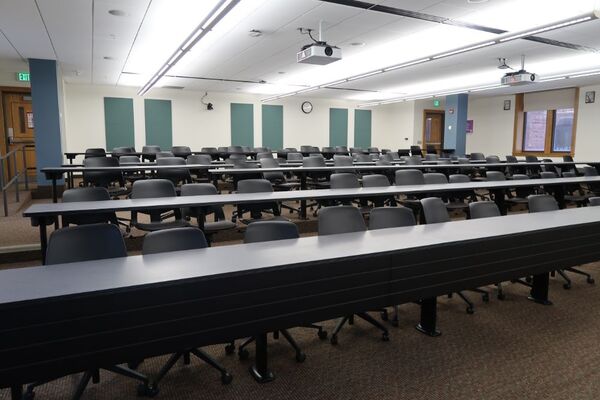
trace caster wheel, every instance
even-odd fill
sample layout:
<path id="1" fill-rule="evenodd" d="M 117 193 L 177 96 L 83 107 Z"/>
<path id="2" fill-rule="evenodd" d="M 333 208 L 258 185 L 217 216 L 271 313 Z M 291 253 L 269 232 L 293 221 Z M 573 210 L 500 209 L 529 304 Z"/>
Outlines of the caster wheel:
<path id="1" fill-rule="evenodd" d="M 382 341 L 387 342 L 390 340 L 389 335 L 389 333 L 385 332 L 382 335 Z"/>
<path id="2" fill-rule="evenodd" d="M 235 345 L 233 344 L 229 344 L 225 346 L 225 353 L 228 355 L 230 355 L 234 353 L 235 351 Z"/>
<path id="3" fill-rule="evenodd" d="M 472 314 L 474 313 L 474 309 L 471 307 L 467 307 L 466 310 L 467 314 Z"/>
<path id="4" fill-rule="evenodd" d="M 564 285 L 563 283 L 563 287 L 565 290 L 569 290 L 571 288 L 571 284 L 569 283 L 565 283 Z"/>
<path id="5" fill-rule="evenodd" d="M 482 298 L 483 302 L 487 303 L 488 301 L 489 303 L 490 298 L 489 300 L 489 296 L 488 294 L 484 294 L 483 296 L 482 294 Z"/>
<path id="6" fill-rule="evenodd" d="M 22 397 L 22 400 L 33 400 L 35 397 L 35 393 L 32 391 L 28 391 L 24 393 Z"/>
<path id="7" fill-rule="evenodd" d="M 500 300 L 504 300 L 506 297 L 503 293 L 499 293 L 497 296 L 497 299 Z"/>
<path id="8" fill-rule="evenodd" d="M 300 352 L 298 354 L 297 352 L 295 357 L 297 362 L 300 363 L 304 362 L 306 359 L 306 355 L 304 353 Z"/>
<path id="9" fill-rule="evenodd" d="M 338 344 L 337 335 L 332 335 L 330 339 L 330 343 L 333 345 L 337 345 Z"/>
<path id="10" fill-rule="evenodd" d="M 388 312 L 386 311 L 382 311 L 381 314 L 381 319 L 384 321 L 388 321 L 389 317 L 388 316 Z"/>
<path id="11" fill-rule="evenodd" d="M 138 396 L 149 397 L 155 397 L 159 392 L 159 388 L 150 384 L 140 384 L 137 389 L 137 394 Z"/>
<path id="12" fill-rule="evenodd" d="M 594 278 L 590 278 L 592 277 L 588 278 L 587 278 L 586 282 L 589 284 L 594 284 L 595 282 Z"/>
<path id="13" fill-rule="evenodd" d="M 248 351 L 244 349 L 240 349 L 238 352 L 238 356 L 240 360 L 247 360 L 249 357 L 249 353 Z"/>
<path id="14" fill-rule="evenodd" d="M 228 373 L 225 373 L 221 375 L 221 381 L 223 385 L 227 385 L 231 383 L 233 379 L 233 377 L 232 375 Z"/>
<path id="15" fill-rule="evenodd" d="M 328 335 L 328 332 L 324 330 L 320 330 L 319 332 L 318 330 L 318 335 L 319 339 L 323 340 L 327 339 Z"/>

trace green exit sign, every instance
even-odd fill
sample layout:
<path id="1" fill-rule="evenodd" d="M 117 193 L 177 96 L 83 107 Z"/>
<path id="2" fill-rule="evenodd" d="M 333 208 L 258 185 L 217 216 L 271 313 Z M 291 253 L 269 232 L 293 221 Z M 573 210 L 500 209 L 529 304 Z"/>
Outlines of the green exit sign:
<path id="1" fill-rule="evenodd" d="M 30 80 L 30 73 L 28 72 L 18 72 L 17 75 L 17 79 L 18 81 L 29 82 Z"/>
<path id="2" fill-rule="evenodd" d="M 440 105 L 440 100 L 435 99 L 434 101 L 433 99 L 433 106 L 435 107 L 439 107 Z"/>

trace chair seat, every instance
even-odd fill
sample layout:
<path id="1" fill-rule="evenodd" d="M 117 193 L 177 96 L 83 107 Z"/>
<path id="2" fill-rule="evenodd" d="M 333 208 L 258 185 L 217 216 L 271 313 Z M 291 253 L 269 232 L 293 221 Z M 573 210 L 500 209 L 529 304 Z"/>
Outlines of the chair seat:
<path id="1" fill-rule="evenodd" d="M 184 227 L 189 227 L 190 225 L 187 221 L 177 220 L 176 221 L 160 222 L 156 222 L 142 223 L 138 222 L 134 224 L 134 227 L 138 229 L 150 232 L 165 229 Z"/>
<path id="2" fill-rule="evenodd" d="M 204 232 L 207 234 L 213 233 L 224 230 L 232 229 L 238 226 L 234 223 L 228 220 L 220 220 L 222 221 L 209 222 L 205 222 L 204 225 Z"/>

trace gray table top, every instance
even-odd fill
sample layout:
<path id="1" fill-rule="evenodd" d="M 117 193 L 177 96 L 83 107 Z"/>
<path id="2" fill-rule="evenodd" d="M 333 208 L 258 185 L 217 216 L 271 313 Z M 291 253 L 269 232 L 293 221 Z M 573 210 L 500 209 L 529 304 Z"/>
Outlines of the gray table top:
<path id="1" fill-rule="evenodd" d="M 536 179 L 455 183 L 377 187 L 349 189 L 323 189 L 299 190 L 253 193 L 240 193 L 194 196 L 184 196 L 161 198 L 133 199 L 79 202 L 34 204 L 22 213 L 24 217 L 39 217 L 96 212 L 129 211 L 136 210 L 174 208 L 198 206 L 253 203 L 310 199 L 332 199 L 365 197 L 390 196 L 402 194 L 432 193 L 486 189 L 495 189 L 589 183 L 600 182 L 600 176 L 585 176 L 572 178 Z"/>
<path id="2" fill-rule="evenodd" d="M 600 207 L 588 207 L 531 214 L 524 214 L 482 219 L 456 221 L 445 223 L 386 229 L 373 231 L 249 244 L 244 244 L 185 251 L 46 266 L 4 270 L 0 271 L 0 306 L 18 302 L 91 292 L 115 289 L 224 274 L 245 273 L 260 269 L 348 257 L 362 256 L 477 239 L 486 238 L 600 222 Z"/>
<path id="3" fill-rule="evenodd" d="M 43 173 L 54 173 L 83 172 L 101 171 L 105 172 L 109 171 L 122 172 L 131 172 L 157 170 L 182 169 L 202 169 L 206 170 L 214 168 L 217 166 L 220 168 L 233 168 L 234 164 L 195 164 L 173 165 L 158 165 L 155 163 L 142 163 L 138 164 L 130 164 L 112 167 L 90 167 L 73 165 L 75 166 L 47 167 L 39 169 Z"/>

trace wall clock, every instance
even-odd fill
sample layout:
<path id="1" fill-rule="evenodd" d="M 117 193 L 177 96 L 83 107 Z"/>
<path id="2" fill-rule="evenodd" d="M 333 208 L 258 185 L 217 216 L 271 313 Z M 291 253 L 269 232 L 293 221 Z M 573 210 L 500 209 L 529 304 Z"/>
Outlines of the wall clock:
<path id="1" fill-rule="evenodd" d="M 313 106 L 311 102 L 306 101 L 302 103 L 301 107 L 302 111 L 306 114 L 308 114 L 313 110 Z"/>

